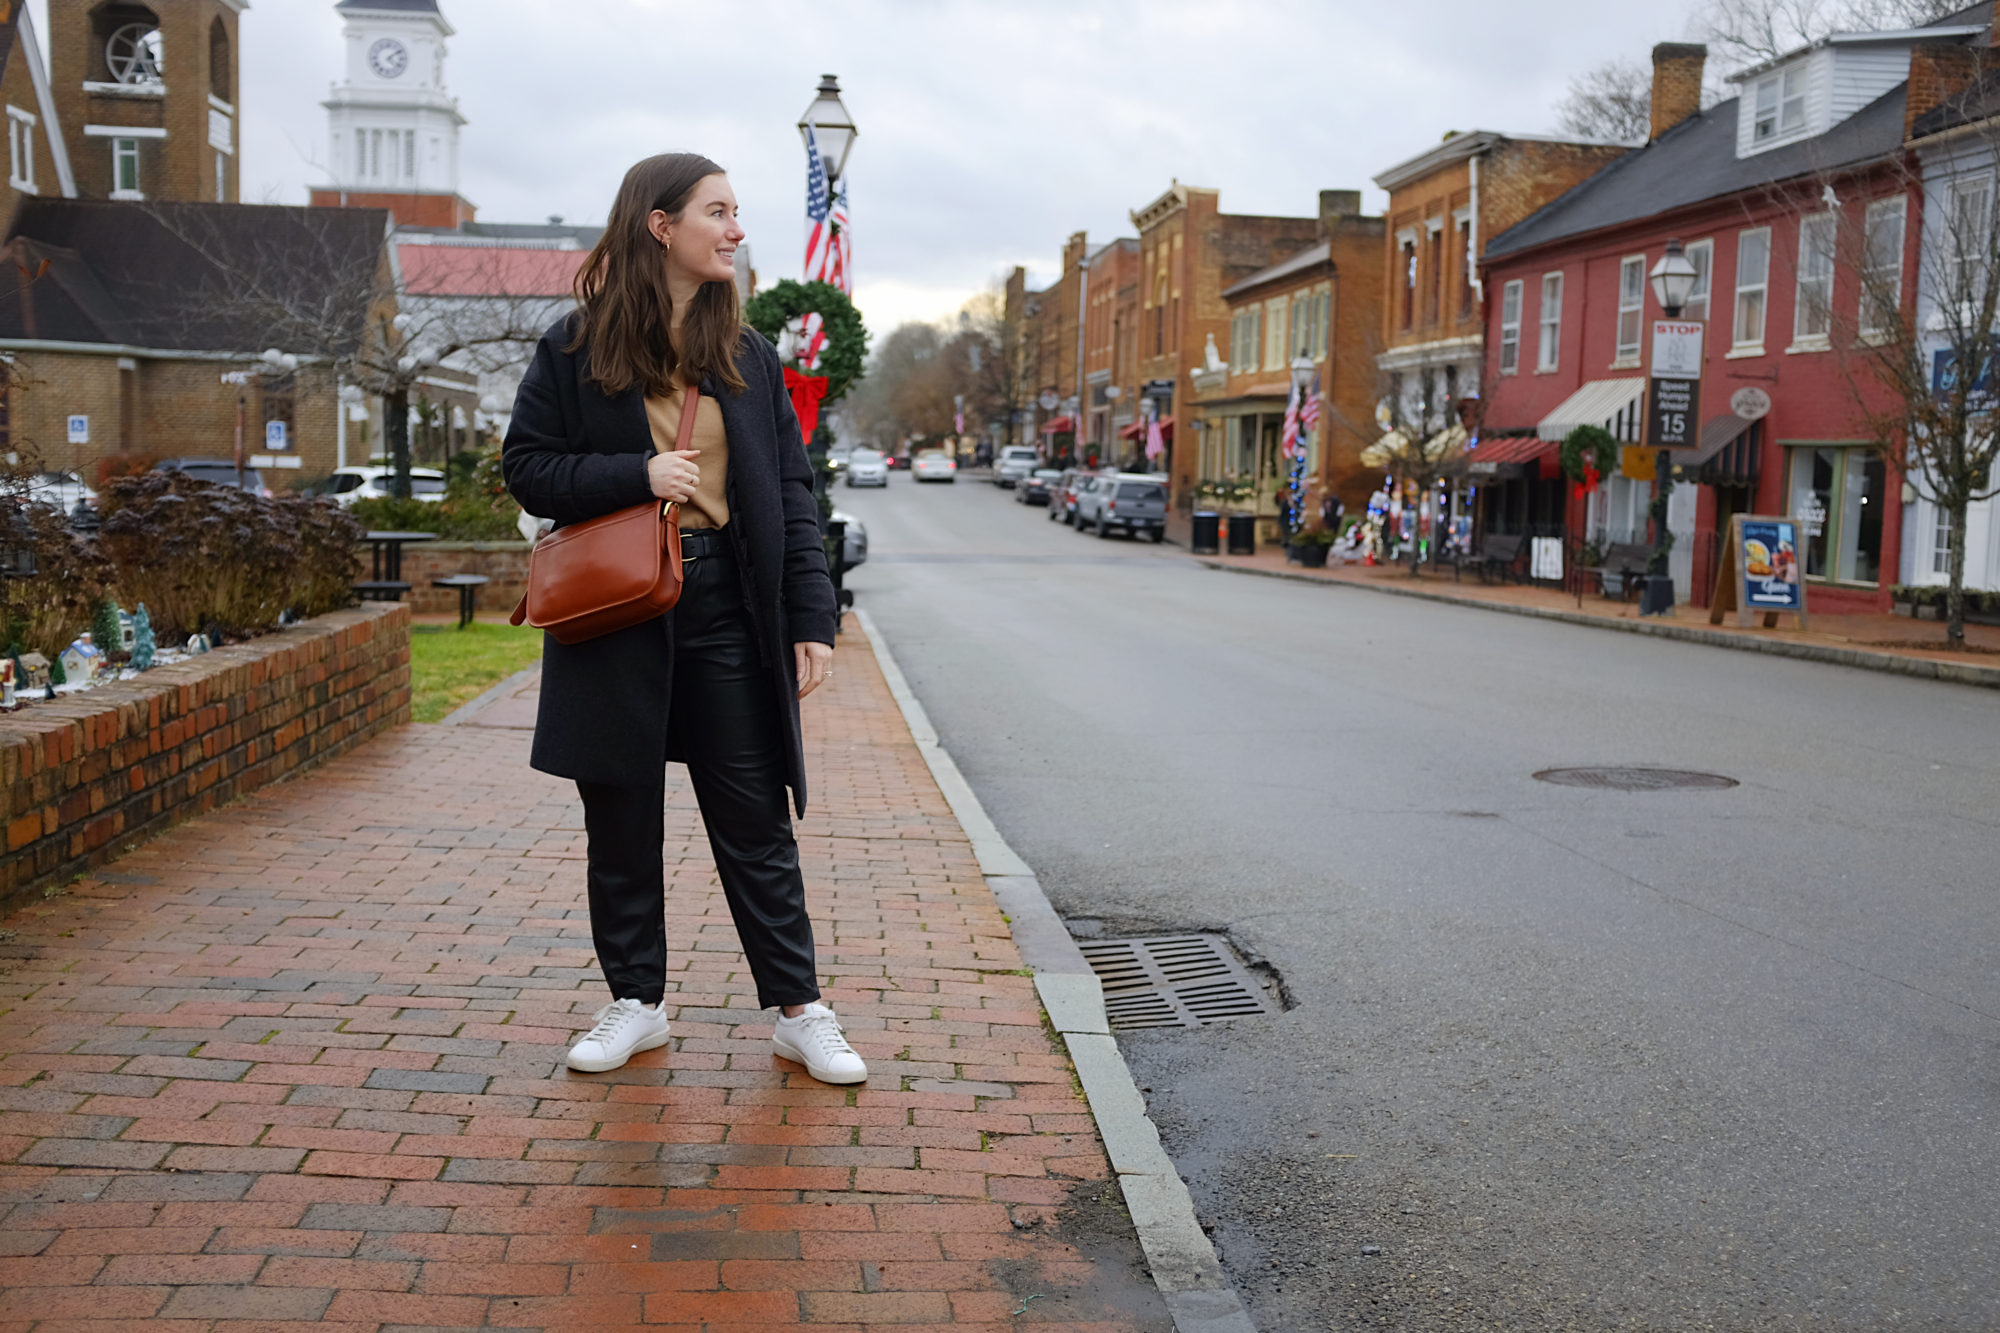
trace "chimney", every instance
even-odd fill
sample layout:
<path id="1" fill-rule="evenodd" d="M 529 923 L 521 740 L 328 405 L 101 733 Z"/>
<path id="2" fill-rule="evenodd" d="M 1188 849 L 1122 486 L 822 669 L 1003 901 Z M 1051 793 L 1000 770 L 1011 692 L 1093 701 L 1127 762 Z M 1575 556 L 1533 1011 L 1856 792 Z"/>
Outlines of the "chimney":
<path id="1" fill-rule="evenodd" d="M 1660 43 L 1652 49 L 1653 77 L 1650 101 L 1649 141 L 1658 139 L 1668 130 L 1699 111 L 1706 54 L 1706 46 L 1698 44 Z"/>
<path id="2" fill-rule="evenodd" d="M 1934 41 L 1911 47 L 1906 96 L 1905 141 L 1912 137 L 1919 119 L 1967 90 L 1979 76 L 1981 48 L 1950 41 Z M 1996 22 L 2000 22 L 2000 7 L 1996 7 Z"/>
<path id="3" fill-rule="evenodd" d="M 1319 218 L 1323 226 L 1328 226 L 1342 218 L 1361 215 L 1361 194 L 1359 190 L 1346 190 L 1324 189 L 1319 192 Z"/>

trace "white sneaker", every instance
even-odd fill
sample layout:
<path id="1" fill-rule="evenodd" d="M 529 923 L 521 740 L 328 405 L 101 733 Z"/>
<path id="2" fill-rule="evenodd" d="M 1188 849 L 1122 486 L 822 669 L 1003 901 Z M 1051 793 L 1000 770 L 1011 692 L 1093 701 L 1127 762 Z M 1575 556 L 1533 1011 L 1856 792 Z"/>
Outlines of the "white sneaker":
<path id="1" fill-rule="evenodd" d="M 828 1084 L 851 1084 L 865 1081 L 867 1074 L 865 1063 L 847 1042 L 834 1012 L 823 1003 L 810 1003 L 798 1017 L 785 1017 L 781 1009 L 774 1033 L 774 1045 L 778 1055 L 804 1065 L 813 1078 Z"/>
<path id="2" fill-rule="evenodd" d="M 665 1016 L 663 1004 L 648 1006 L 635 999 L 622 999 L 609 1004 L 597 1013 L 595 1026 L 569 1050 L 565 1061 L 569 1069 L 584 1072 L 605 1072 L 622 1067 L 634 1053 L 663 1046 L 669 1039 L 669 1024 Z"/>

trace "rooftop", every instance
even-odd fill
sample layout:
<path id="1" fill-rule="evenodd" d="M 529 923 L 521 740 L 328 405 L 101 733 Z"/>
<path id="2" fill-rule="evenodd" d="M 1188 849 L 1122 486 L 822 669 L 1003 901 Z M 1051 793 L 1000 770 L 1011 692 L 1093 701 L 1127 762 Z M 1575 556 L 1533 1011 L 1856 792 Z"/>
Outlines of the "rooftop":
<path id="1" fill-rule="evenodd" d="M 1221 294 L 1225 299 L 1310 270 L 1331 260 L 1331 242 L 1321 242 L 1277 263 L 1254 273 L 1223 290 Z"/>

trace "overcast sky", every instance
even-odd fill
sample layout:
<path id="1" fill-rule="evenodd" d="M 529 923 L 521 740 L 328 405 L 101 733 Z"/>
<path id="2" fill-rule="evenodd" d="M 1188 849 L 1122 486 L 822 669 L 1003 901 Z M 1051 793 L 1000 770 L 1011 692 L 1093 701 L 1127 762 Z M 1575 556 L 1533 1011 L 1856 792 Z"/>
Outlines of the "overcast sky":
<path id="1" fill-rule="evenodd" d="M 1370 212 L 1384 202 L 1370 177 L 1435 143 L 1448 128 L 1546 132 L 1571 73 L 1615 56 L 1645 62 L 1651 43 L 1683 37 L 1689 0 L 1644 5 L 1582 0 L 885 0 L 805 4 L 766 0 L 695 4 L 652 0 L 440 0 L 455 29 L 445 80 L 464 112 L 462 190 L 487 221 L 602 220 L 617 182 L 632 161 L 660 150 L 701 150 L 729 168 L 762 282 L 799 275 L 805 166 L 795 125 L 823 71 L 836 72 L 860 134 L 849 163 L 859 305 L 878 337 L 903 319 L 940 317 L 1017 262 L 1041 280 L 1053 275 L 1063 238 L 1081 228 L 1097 242 L 1133 232 L 1127 214 L 1179 180 L 1220 189 L 1225 211 L 1310 215 L 1319 188 L 1362 188 Z M 255 0 L 242 17 L 244 200 L 303 203 L 327 156 L 325 94 L 344 69 L 340 22 L 330 0 Z"/>

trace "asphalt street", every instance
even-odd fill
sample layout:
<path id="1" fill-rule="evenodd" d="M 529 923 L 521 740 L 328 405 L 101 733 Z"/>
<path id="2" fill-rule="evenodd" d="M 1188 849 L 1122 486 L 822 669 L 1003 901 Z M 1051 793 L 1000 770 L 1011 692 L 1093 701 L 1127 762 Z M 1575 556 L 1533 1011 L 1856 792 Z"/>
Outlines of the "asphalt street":
<path id="1" fill-rule="evenodd" d="M 1192 1031 L 1126 1033 L 1120 1044 L 1260 1329 L 1995 1329 L 2000 1318 L 2000 693 L 1200 568 L 1178 548 L 1077 535 L 982 481 L 919 487 L 900 474 L 888 490 L 835 492 L 870 528 L 871 561 L 849 577 L 980 800 L 1080 937 L 1217 930 L 1281 979 L 1287 1013 Z M 1593 764 L 1686 768 L 1737 779 L 1730 790 L 1615 792 L 1549 786 L 1538 770 Z"/>

